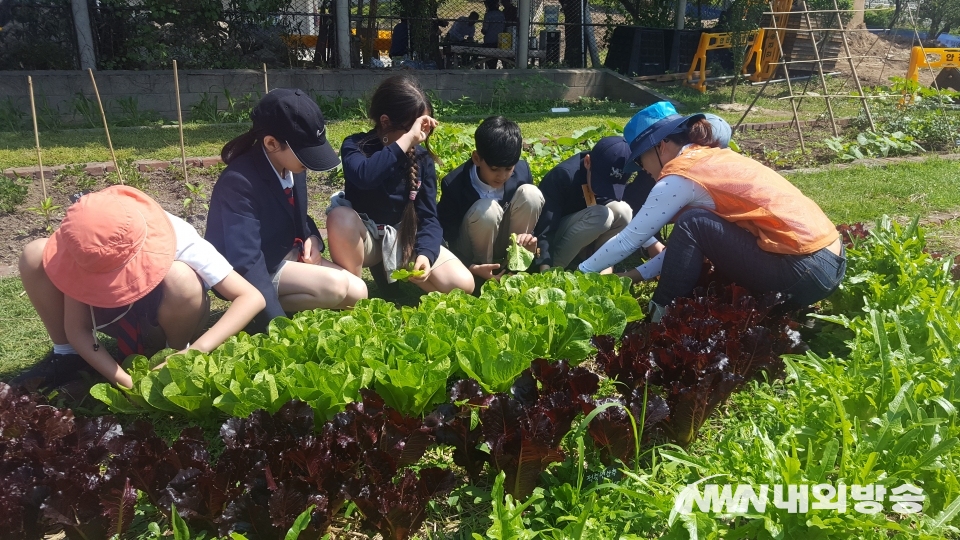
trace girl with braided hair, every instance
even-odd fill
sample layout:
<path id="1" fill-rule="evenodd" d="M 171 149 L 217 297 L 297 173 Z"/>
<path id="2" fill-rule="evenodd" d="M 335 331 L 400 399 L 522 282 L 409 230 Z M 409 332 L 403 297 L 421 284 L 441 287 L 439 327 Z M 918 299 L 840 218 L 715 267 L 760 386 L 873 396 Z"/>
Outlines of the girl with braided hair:
<path id="1" fill-rule="evenodd" d="M 345 191 L 333 198 L 327 217 L 328 241 L 333 262 L 360 277 L 363 267 L 374 267 L 375 277 L 389 279 L 393 269 L 410 267 L 423 273 L 409 279 L 425 291 L 449 292 L 459 288 L 470 294 L 474 288 L 473 276 L 451 252 L 441 245 L 443 234 L 437 215 L 436 194 L 437 190 L 436 157 L 429 148 L 429 137 L 437 122 L 432 116 L 432 105 L 416 79 L 407 75 L 396 75 L 383 80 L 372 96 L 367 116 L 374 124 L 372 131 L 350 135 L 340 147 L 345 179 Z"/>

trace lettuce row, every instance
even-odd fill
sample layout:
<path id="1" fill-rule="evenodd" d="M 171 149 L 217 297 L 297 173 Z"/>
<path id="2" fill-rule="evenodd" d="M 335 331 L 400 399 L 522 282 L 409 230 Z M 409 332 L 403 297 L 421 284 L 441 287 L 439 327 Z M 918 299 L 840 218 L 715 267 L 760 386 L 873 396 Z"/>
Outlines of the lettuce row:
<path id="1" fill-rule="evenodd" d="M 390 407 L 410 416 L 421 416 L 446 400 L 446 381 L 452 376 L 474 378 L 488 393 L 505 392 L 535 358 L 565 359 L 575 365 L 594 353 L 590 340 L 595 334 L 619 338 L 628 323 L 642 318 L 642 310 L 631 294 L 629 280 L 617 277 L 554 271 L 536 275 L 515 275 L 485 284 L 479 298 L 457 292 L 445 295 L 434 293 L 424 296 L 417 308 L 400 308 L 380 299 L 363 300 L 351 311 L 316 310 L 274 320 L 266 334 L 236 336 L 209 354 L 194 351 L 173 355 L 167 350 L 150 359 L 137 355 L 124 362 L 134 382 L 131 391 L 100 383 L 90 393 L 120 414 L 151 410 L 199 418 L 218 413 L 244 418 L 259 408 L 274 413 L 294 398 L 312 406 L 318 426 L 359 398 L 360 389 L 373 388 Z M 161 369 L 151 369 L 165 359 L 167 363 Z"/>

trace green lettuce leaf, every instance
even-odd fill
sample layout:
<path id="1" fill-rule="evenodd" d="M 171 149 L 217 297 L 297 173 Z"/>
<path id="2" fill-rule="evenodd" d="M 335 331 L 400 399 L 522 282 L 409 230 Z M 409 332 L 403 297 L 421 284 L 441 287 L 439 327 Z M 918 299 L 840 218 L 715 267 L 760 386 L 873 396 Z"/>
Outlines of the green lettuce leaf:
<path id="1" fill-rule="evenodd" d="M 517 272 L 523 272 L 528 270 L 534 259 L 534 253 L 520 246 L 517 242 L 517 234 L 510 234 L 510 243 L 507 249 L 507 266 L 510 271 Z"/>

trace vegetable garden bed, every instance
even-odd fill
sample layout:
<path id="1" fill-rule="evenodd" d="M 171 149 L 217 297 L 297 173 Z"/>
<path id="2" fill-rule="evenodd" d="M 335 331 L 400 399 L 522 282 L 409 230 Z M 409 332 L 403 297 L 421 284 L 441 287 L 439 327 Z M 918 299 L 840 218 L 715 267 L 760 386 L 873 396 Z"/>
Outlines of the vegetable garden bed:
<path id="1" fill-rule="evenodd" d="M 960 511 L 957 348 L 960 344 L 960 295 L 951 275 L 953 260 L 927 253 L 921 229 L 882 220 L 867 234 L 862 227 L 843 228 L 850 262 L 846 280 L 807 328 L 776 314 L 775 298 L 752 298 L 735 286 L 715 284 L 671 308 L 660 324 L 638 323 L 639 305 L 624 281 L 613 277 L 556 273 L 513 277 L 486 285 L 480 297 L 429 294 L 418 307 L 400 309 L 382 301 L 366 301 L 350 314 L 317 311 L 275 321 L 267 335 L 237 337 L 213 353 L 173 357 L 163 370 L 149 371 L 153 359 L 131 358 L 135 389 L 127 394 L 103 385 L 94 392 L 120 415 L 85 417 L 0 386 L 1 476 L 6 488 L 0 495 L 0 537 L 35 538 L 62 528 L 70 538 L 157 538 L 169 527 L 175 537 L 285 538 L 354 537 L 357 531 L 379 532 L 385 538 L 626 538 L 645 537 L 808 538 L 941 538 L 954 533 Z M 709 498 L 684 511 L 683 498 L 706 484 L 793 486 L 811 495 L 805 504 L 771 497 L 763 507 L 712 508 Z M 895 498 L 907 484 L 920 490 L 919 509 Z M 874 512 L 860 486 L 885 489 Z M 842 506 L 825 485 L 850 495 Z M 164 427 L 170 438 L 157 437 L 152 424 Z M 631 291 L 644 302 L 650 290 Z M 798 341 L 800 329 L 811 350 Z"/>

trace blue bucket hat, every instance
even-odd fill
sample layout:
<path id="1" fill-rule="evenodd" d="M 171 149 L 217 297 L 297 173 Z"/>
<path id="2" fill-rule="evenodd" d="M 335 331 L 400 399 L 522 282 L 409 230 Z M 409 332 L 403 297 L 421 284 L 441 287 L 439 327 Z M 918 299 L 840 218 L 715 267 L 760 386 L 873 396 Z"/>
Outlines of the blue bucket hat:
<path id="1" fill-rule="evenodd" d="M 701 113 L 685 116 L 679 114 L 670 102 L 658 102 L 639 111 L 626 125 L 624 129 L 624 138 L 630 142 L 631 153 L 623 173 L 627 176 L 640 169 L 635 161 L 645 152 L 652 148 L 666 137 L 676 132 L 686 123 L 691 120 L 697 120 L 705 117 Z"/>

